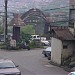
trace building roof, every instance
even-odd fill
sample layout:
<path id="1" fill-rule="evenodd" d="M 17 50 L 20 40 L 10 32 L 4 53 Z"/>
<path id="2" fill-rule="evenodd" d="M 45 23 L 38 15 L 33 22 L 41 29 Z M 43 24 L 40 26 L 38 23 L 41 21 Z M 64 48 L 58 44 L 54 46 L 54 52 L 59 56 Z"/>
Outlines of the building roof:
<path id="1" fill-rule="evenodd" d="M 70 0 L 70 5 L 75 5 L 75 0 Z"/>
<path id="2" fill-rule="evenodd" d="M 12 26 L 24 26 L 25 24 L 22 19 L 21 19 L 19 14 L 14 14 L 14 18 L 10 21 L 9 25 Z"/>
<path id="3" fill-rule="evenodd" d="M 58 38 L 62 40 L 75 40 L 74 36 L 73 35 L 69 30 L 70 29 L 54 29 L 54 31 L 56 34 L 57 38 Z"/>
<path id="4" fill-rule="evenodd" d="M 51 29 L 57 30 L 61 30 L 59 29 L 63 30 L 64 29 L 68 29 L 68 26 L 51 26 Z"/>

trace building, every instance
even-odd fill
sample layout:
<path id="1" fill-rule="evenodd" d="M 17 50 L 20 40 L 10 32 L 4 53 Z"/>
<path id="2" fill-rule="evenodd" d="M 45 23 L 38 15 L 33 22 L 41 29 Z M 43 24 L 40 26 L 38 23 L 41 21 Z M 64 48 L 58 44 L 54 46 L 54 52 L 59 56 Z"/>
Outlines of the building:
<path id="1" fill-rule="evenodd" d="M 73 37 L 72 33 L 69 31 L 69 29 L 65 29 L 65 28 L 62 29 L 61 27 L 60 29 L 53 29 L 52 42 L 51 42 L 52 52 L 51 52 L 51 59 L 55 63 L 60 65 L 63 65 L 65 61 L 69 60 L 69 57 L 74 55 L 75 52 L 74 48 L 75 48 L 74 44 L 75 45 L 75 38 Z M 68 59 L 67 58 L 68 58 Z M 66 60 L 67 59 L 67 60 Z"/>
<path id="2" fill-rule="evenodd" d="M 61 28 L 63 27 L 54 28 L 50 31 L 52 31 L 51 35 L 52 33 L 52 41 L 51 45 L 52 49 L 51 56 L 51 61 L 59 65 L 70 64 L 71 62 L 75 62 L 75 19 L 74 21 L 75 17 L 75 0 L 70 0 L 70 7 L 69 12 L 70 10 L 69 15 L 69 27 L 65 28 L 66 27 Z"/>
<path id="3" fill-rule="evenodd" d="M 15 17 L 10 21 L 9 26 L 13 26 L 13 37 L 12 38 L 17 41 L 18 40 L 20 39 L 20 28 L 21 26 L 25 26 L 25 24 L 22 19 L 21 19 L 19 14 L 14 14 L 13 16 Z"/>

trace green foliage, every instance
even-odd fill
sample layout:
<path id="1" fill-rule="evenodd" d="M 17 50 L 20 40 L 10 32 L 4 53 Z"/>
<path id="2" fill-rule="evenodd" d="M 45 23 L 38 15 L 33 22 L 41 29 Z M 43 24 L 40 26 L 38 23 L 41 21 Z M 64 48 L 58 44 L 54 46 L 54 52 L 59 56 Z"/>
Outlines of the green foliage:
<path id="1" fill-rule="evenodd" d="M 30 34 L 26 34 L 23 32 L 21 32 L 21 37 L 22 41 L 27 41 L 31 40 L 31 35 Z"/>
<path id="2" fill-rule="evenodd" d="M 0 45 L 0 49 L 5 49 L 6 47 L 7 46 L 3 43 L 1 44 Z"/>
<path id="3" fill-rule="evenodd" d="M 21 34 L 23 32 L 25 34 L 34 34 L 35 32 L 35 28 L 34 30 L 33 25 L 26 25 L 28 26 L 21 27 Z"/>
<path id="4" fill-rule="evenodd" d="M 4 42 L 3 44 L 0 44 L 0 49 L 11 50 L 19 50 L 19 47 L 18 46 L 14 47 L 9 45 L 8 43 L 7 46 Z"/>
<path id="5" fill-rule="evenodd" d="M 31 41 L 29 45 L 31 49 L 32 48 L 42 48 L 42 43 L 41 45 L 40 40 L 34 40 L 32 41 Z"/>
<path id="6" fill-rule="evenodd" d="M 4 33 L 3 32 L 3 29 L 0 25 L 0 34 Z"/>
<path id="7" fill-rule="evenodd" d="M 28 26 L 21 27 L 21 31 L 20 34 L 21 32 L 21 37 L 22 41 L 26 41 L 26 43 L 29 43 L 29 40 L 31 40 L 31 34 L 34 34 L 35 32 L 34 28 L 33 30 L 33 25 L 26 25 Z"/>
<path id="8" fill-rule="evenodd" d="M 19 50 L 19 47 L 18 46 L 16 47 L 11 46 L 7 49 L 10 50 Z"/>

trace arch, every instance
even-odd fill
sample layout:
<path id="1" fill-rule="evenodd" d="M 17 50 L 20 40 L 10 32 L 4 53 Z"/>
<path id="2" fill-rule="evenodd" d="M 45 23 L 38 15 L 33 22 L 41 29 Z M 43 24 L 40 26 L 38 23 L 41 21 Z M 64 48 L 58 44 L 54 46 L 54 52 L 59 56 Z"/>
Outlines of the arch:
<path id="1" fill-rule="evenodd" d="M 46 17 L 44 13 L 40 10 L 38 9 L 33 9 L 35 8 L 31 9 L 22 15 L 21 18 L 23 21 L 27 18 L 31 16 L 32 15 L 36 16 L 40 16 L 42 18 L 46 21 Z"/>
<path id="2" fill-rule="evenodd" d="M 44 34 L 45 25 L 47 22 L 47 17 L 41 10 L 37 9 L 33 9 L 35 8 L 31 9 L 23 14 L 21 17 L 21 18 L 25 23 L 26 25 L 31 24 L 34 26 L 36 34 L 37 33 L 38 34 L 42 34 L 43 33 Z M 38 17 L 39 17 L 39 18 L 38 19 Z M 38 30 L 39 29 L 41 30 Z"/>

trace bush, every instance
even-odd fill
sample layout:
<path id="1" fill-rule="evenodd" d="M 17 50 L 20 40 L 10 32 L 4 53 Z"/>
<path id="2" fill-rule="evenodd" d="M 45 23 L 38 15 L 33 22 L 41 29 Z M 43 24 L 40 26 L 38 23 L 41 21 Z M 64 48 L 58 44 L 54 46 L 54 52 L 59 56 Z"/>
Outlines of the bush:
<path id="1" fill-rule="evenodd" d="M 3 44 L 0 44 L 0 49 L 5 49 L 6 47 L 5 43 L 1 43 Z"/>
<path id="2" fill-rule="evenodd" d="M 30 45 L 29 43 L 30 48 L 42 48 L 42 46 L 41 42 L 37 40 L 32 40 L 34 41 L 31 41 Z"/>
<path id="3" fill-rule="evenodd" d="M 10 50 L 18 50 L 19 48 L 20 47 L 15 47 L 11 46 L 7 49 Z"/>
<path id="4" fill-rule="evenodd" d="M 19 49 L 18 45 L 17 47 L 10 46 L 10 44 L 8 44 L 2 43 L 4 44 L 0 44 L 0 49 L 12 50 L 18 50 Z"/>

